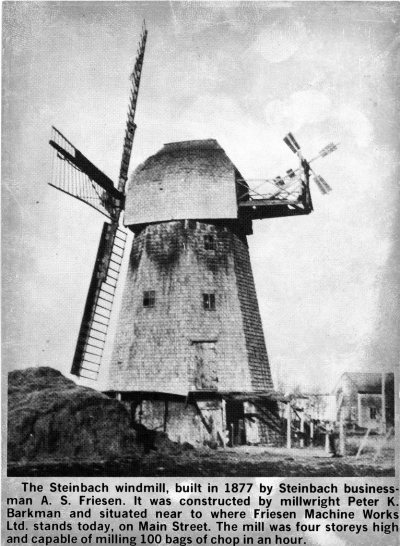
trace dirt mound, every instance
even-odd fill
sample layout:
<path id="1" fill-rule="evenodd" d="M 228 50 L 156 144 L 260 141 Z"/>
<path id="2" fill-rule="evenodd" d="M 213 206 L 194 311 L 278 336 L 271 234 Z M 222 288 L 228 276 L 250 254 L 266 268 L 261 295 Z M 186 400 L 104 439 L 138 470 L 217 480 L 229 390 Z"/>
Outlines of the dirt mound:
<path id="1" fill-rule="evenodd" d="M 89 388 L 78 386 L 59 372 L 49 367 L 41 367 L 9 372 L 8 385 L 8 461 L 26 461 L 63 458 L 101 459 L 119 456 L 123 453 L 132 456 L 140 456 L 142 449 L 136 442 L 135 433 L 130 427 L 129 414 L 121 403 Z"/>

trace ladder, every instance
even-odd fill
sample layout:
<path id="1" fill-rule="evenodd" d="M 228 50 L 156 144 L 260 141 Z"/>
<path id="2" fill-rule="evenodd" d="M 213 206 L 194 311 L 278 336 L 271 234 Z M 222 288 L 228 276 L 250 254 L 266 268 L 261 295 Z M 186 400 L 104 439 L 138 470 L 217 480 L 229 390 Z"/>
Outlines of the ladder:
<path id="1" fill-rule="evenodd" d="M 72 374 L 88 379 L 97 380 L 105 346 L 107 333 L 109 327 L 118 279 L 122 263 L 127 236 L 126 232 L 115 223 L 110 224 L 105 222 L 103 226 L 100 242 L 86 302 L 71 370 Z"/>

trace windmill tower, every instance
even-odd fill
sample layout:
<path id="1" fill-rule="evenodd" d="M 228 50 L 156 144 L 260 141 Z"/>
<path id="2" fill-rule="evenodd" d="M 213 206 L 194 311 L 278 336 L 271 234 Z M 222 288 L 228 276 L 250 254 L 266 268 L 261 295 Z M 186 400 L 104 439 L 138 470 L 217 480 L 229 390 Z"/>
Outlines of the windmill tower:
<path id="1" fill-rule="evenodd" d="M 311 168 L 291 132 L 283 139 L 300 160 L 299 168 L 273 180 L 264 181 L 270 189 L 262 193 L 252 190 L 215 139 L 168 143 L 136 169 L 125 193 L 125 187 L 135 128 L 134 119 L 147 33 L 144 27 L 132 80 L 132 90 L 118 188 L 55 129 L 51 144 L 56 152 L 56 164 L 62 172 L 54 186 L 90 204 L 108 217 L 103 230 L 77 344 L 71 372 L 96 381 L 102 358 L 127 233 L 118 224 L 124 209 L 124 225 L 134 233 L 121 308 L 109 370 L 106 391 L 128 405 L 133 419 L 149 428 L 167 432 L 172 439 L 200 443 L 209 441 L 237 443 L 267 441 L 273 431 L 279 432 L 279 424 L 275 415 L 276 404 L 246 238 L 252 233 L 252 222 L 257 219 L 309 214 L 312 210 L 309 182 Z M 323 179 L 315 175 L 316 184 L 325 193 L 331 189 Z M 325 155 L 336 147 L 330 144 L 317 157 Z M 65 183 L 65 165 L 72 178 Z"/>

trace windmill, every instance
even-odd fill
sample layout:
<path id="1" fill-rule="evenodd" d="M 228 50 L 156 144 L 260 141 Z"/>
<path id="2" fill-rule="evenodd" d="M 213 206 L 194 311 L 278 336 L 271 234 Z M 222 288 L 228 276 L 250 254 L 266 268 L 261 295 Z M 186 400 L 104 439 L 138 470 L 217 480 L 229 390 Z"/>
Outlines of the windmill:
<path id="1" fill-rule="evenodd" d="M 149 428 L 166 431 L 173 440 L 196 442 L 225 442 L 227 432 L 231 443 L 266 441 L 281 431 L 276 412 L 276 403 L 247 243 L 253 220 L 259 219 L 309 214 L 313 210 L 309 185 L 311 168 L 291 133 L 284 139 L 301 162 L 298 168 L 267 182 L 270 190 L 261 192 L 251 188 L 216 140 L 211 139 L 169 143 L 139 166 L 132 175 L 129 186 L 125 188 L 135 128 L 134 119 L 147 33 L 143 28 L 132 78 L 132 87 L 118 188 L 55 128 L 50 143 L 54 151 L 57 188 L 89 204 L 109 219 L 104 225 L 79 334 L 71 372 L 80 377 L 96 380 L 100 369 L 127 234 L 119 224 L 122 210 L 124 214 L 124 224 L 134 235 L 113 350 L 109 365 L 106 392 L 129 406 L 133 420 Z M 315 174 L 316 184 L 327 191 L 328 186 Z"/>

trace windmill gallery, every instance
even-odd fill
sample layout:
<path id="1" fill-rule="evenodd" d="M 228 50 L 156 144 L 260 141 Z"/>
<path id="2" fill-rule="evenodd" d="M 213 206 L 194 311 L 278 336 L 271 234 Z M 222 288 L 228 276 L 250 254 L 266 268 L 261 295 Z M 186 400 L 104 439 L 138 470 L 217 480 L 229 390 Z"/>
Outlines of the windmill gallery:
<path id="1" fill-rule="evenodd" d="M 54 127 L 50 143 L 54 151 L 52 185 L 93 207 L 106 216 L 82 320 L 71 372 L 77 376 L 96 381 L 102 360 L 127 236 L 126 228 L 134 234 L 112 355 L 108 367 L 107 394 L 120 400 L 129 409 L 134 429 L 164 430 L 172 440 L 197 444 L 212 442 L 219 444 L 268 443 L 281 431 L 277 414 L 277 396 L 273 387 L 246 237 L 251 236 L 253 220 L 310 214 L 313 209 L 309 185 L 311 174 L 322 193 L 330 192 L 330 188 L 323 178 L 313 172 L 293 135 L 289 133 L 283 140 L 299 160 L 299 168 L 268 182 L 270 189 L 266 194 L 253 191 L 216 140 L 210 139 L 168 143 L 136 169 L 127 185 L 130 159 L 136 126 L 134 121 L 148 30 L 143 26 L 136 62 L 131 78 L 132 83 L 118 187 Z M 314 159 L 325 156 L 337 147 L 331 143 Z"/>

